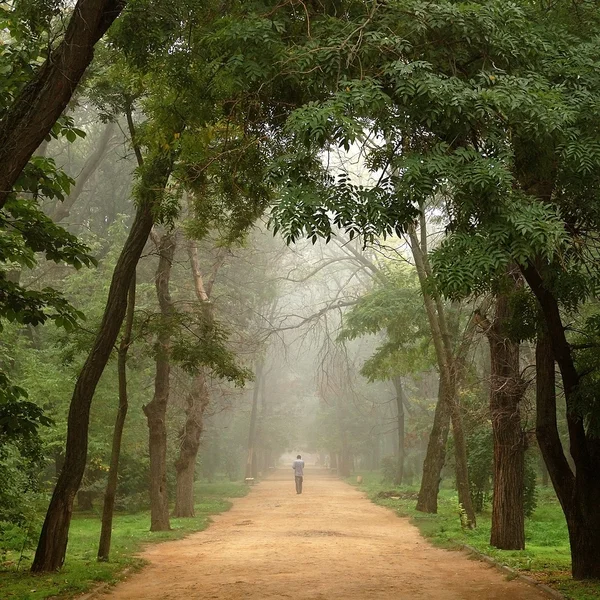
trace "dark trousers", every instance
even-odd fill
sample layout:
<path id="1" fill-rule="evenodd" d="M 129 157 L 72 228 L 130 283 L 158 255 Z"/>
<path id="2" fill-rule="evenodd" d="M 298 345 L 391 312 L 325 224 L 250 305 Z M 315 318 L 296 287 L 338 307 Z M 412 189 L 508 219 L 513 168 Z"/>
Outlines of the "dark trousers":
<path id="1" fill-rule="evenodd" d="M 302 492 L 303 477 L 301 476 L 295 476 L 295 480 L 296 490 L 297 494 L 301 494 Z"/>

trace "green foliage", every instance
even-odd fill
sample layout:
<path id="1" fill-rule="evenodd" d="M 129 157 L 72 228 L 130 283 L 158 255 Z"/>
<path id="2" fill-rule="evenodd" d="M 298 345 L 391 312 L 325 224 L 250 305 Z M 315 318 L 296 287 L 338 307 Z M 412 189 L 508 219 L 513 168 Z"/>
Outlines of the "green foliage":
<path id="1" fill-rule="evenodd" d="M 563 224 L 555 207 L 541 203 L 515 201 L 504 205 L 504 214 L 496 215 L 493 223 L 482 232 L 456 232 L 445 239 L 440 246 L 432 253 L 431 260 L 435 275 L 435 282 L 445 295 L 455 299 L 484 293 L 490 291 L 512 261 L 524 264 L 531 256 L 538 256 L 550 259 L 565 248 L 566 238 Z"/>
<path id="2" fill-rule="evenodd" d="M 41 211 L 40 203 L 43 198 L 62 202 L 68 195 L 74 182 L 51 158 L 34 155 L 20 175 L 6 203 L 0 211 L 0 330 L 4 320 L 34 326 L 51 320 L 57 325 L 72 330 L 83 316 L 57 291 L 50 287 L 39 289 L 27 288 L 18 281 L 21 269 L 33 269 L 42 256 L 47 260 L 79 268 L 96 264 L 87 246 L 54 222 Z M 53 22 L 63 9 L 62 2 L 51 0 L 35 0 L 5 4 L 0 9 L 0 23 L 3 33 L 3 39 L 0 45 L 0 116 L 4 115 L 17 95 L 27 83 L 47 52 Z M 11 384 L 7 374 L 2 374 L 0 381 L 0 445 L 5 438 L 25 432 L 27 436 L 35 436 L 37 425 L 48 423 L 39 407 L 26 399 L 24 390 Z M 70 116 L 63 116 L 52 129 L 48 139 L 64 138 L 70 143 L 85 135 Z"/>
<path id="3" fill-rule="evenodd" d="M 182 326 L 176 330 L 173 342 L 171 355 L 174 361 L 189 373 L 196 373 L 203 367 L 208 367 L 215 376 L 232 382 L 241 387 L 249 380 L 253 378 L 252 372 L 247 368 L 240 366 L 235 355 L 226 345 L 230 334 L 213 318 L 209 318 L 201 314 L 196 316 L 195 321 L 191 321 L 189 315 L 179 315 L 179 321 Z"/>
<path id="4" fill-rule="evenodd" d="M 474 509 L 477 513 L 481 513 L 492 500 L 493 479 L 493 440 L 491 427 L 489 423 L 485 423 L 487 425 L 476 430 L 468 437 L 468 462 L 470 491 Z"/>
<path id="5" fill-rule="evenodd" d="M 524 481 L 524 511 L 526 517 L 531 517 L 534 513 L 538 503 L 539 492 L 536 484 L 537 476 L 535 465 L 536 460 L 532 452 L 530 451 L 525 454 Z"/>
<path id="6" fill-rule="evenodd" d="M 339 340 L 352 340 L 364 335 L 385 333 L 385 341 L 377 347 L 376 351 L 363 365 L 361 373 L 371 381 L 391 379 L 394 375 L 413 373 L 426 369 L 431 363 L 429 344 L 430 336 L 415 270 L 407 268 L 400 268 L 395 271 L 380 270 L 380 276 L 376 280 L 374 288 L 361 297 L 358 302 L 344 316 L 342 329 L 339 335 Z"/>
<path id="7" fill-rule="evenodd" d="M 393 456 L 387 456 L 382 459 L 381 463 L 381 467 L 382 483 L 391 484 L 395 481 L 397 475 L 398 469 L 398 458 Z"/>

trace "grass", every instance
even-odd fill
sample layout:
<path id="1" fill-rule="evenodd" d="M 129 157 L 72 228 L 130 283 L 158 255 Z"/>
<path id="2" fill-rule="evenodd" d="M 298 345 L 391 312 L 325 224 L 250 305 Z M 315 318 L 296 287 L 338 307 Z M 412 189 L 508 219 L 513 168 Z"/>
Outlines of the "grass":
<path id="1" fill-rule="evenodd" d="M 196 497 L 200 499 L 195 506 L 196 517 L 183 519 L 171 519 L 172 531 L 151 533 L 149 512 L 133 514 L 117 514 L 114 519 L 110 563 L 97 563 L 96 558 L 100 529 L 100 518 L 98 514 L 75 514 L 71 526 L 66 561 L 62 570 L 57 573 L 35 575 L 28 572 L 35 549 L 27 550 L 17 572 L 18 554 L 8 553 L 6 562 L 0 566 L 0 597 L 4 600 L 40 600 L 48 598 L 66 599 L 91 589 L 102 582 L 116 583 L 128 569 L 139 569 L 145 562 L 135 555 L 148 543 L 179 539 L 190 533 L 203 530 L 210 524 L 210 516 L 228 510 L 231 506 L 228 498 L 244 496 L 248 490 L 244 483 L 222 482 L 197 484 Z"/>
<path id="2" fill-rule="evenodd" d="M 451 489 L 441 489 L 438 503 L 438 515 L 421 513 L 415 510 L 417 487 L 406 486 L 396 487 L 381 482 L 381 474 L 377 472 L 362 472 L 363 482 L 361 486 L 373 502 L 391 508 L 400 516 L 409 518 L 419 529 L 422 535 L 438 546 L 451 549 L 466 544 L 491 557 L 500 563 L 513 568 L 559 591 L 571 600 L 600 600 L 600 582 L 580 582 L 572 580 L 570 574 L 571 563 L 567 529 L 563 513 L 552 489 L 539 488 L 537 507 L 532 517 L 526 520 L 526 549 L 522 551 L 502 551 L 490 546 L 491 512 L 487 510 L 478 516 L 478 527 L 474 530 L 464 530 L 460 524 L 457 493 Z M 381 491 L 398 491 L 398 499 L 377 497 Z M 346 480 L 356 486 L 356 476 Z"/>

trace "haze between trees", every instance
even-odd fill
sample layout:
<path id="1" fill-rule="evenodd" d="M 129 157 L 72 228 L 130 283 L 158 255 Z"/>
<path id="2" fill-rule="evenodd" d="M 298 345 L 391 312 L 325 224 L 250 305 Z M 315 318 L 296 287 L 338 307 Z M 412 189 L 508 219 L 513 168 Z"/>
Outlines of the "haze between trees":
<path id="1" fill-rule="evenodd" d="M 247 477 L 269 470 L 283 451 L 304 443 L 344 476 L 362 461 L 377 467 L 385 453 L 397 484 L 422 474 L 417 509 L 434 514 L 450 438 L 461 523 L 475 528 L 477 511 L 492 501 L 491 545 L 504 549 L 523 549 L 526 503 L 537 473 L 551 480 L 568 524 L 574 578 L 600 579 L 600 435 L 598 430 L 597 203 L 599 190 L 598 15 L 592 2 L 540 4 L 496 2 L 337 1 L 300 4 L 141 0 L 126 3 L 81 0 L 73 7 L 27 1 L 2 7 L 0 138 L 0 203 L 3 229 L 0 313 L 4 325 L 0 409 L 0 465 L 5 481 L 0 519 L 4 538 L 30 540 L 53 488 L 31 570 L 41 573 L 62 567 L 75 498 L 85 507 L 102 490 L 109 462 L 112 470 L 104 520 L 107 534 L 119 466 L 135 481 L 119 502 L 142 506 L 149 482 L 153 531 L 169 530 L 169 486 L 177 488 L 176 514 L 193 515 L 193 478 L 198 455 L 208 474 L 225 469 L 233 478 L 245 463 Z M 359 147 L 359 166 L 371 175 L 365 184 L 352 175 L 356 162 L 343 157 L 332 170 L 325 156 Z M 114 435 L 108 422 L 119 395 L 120 416 Z M 110 370 L 111 356 L 120 355 L 118 384 Z M 100 559 L 109 559 L 110 536 L 105 536 Z M 146 462 L 145 422 L 150 430 Z"/>

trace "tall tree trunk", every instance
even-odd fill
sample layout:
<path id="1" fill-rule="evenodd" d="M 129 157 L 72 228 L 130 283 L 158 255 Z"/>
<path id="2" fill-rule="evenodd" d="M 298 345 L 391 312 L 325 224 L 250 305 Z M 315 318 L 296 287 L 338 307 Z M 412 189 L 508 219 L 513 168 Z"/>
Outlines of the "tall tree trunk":
<path id="1" fill-rule="evenodd" d="M 255 445 L 256 439 L 256 431 L 258 408 L 258 404 L 259 392 L 262 379 L 262 374 L 264 363 L 262 359 L 258 359 L 255 370 L 255 383 L 253 391 L 253 396 L 250 419 L 245 474 L 245 478 L 252 478 L 255 470 L 256 460 L 256 449 Z"/>
<path id="2" fill-rule="evenodd" d="M 209 403 L 209 392 L 204 373 L 200 372 L 194 378 L 191 391 L 187 398 L 186 420 L 180 435 L 180 448 L 179 455 L 175 463 L 176 471 L 176 493 L 174 517 L 194 517 L 194 485 L 196 461 L 200 444 L 201 435 L 203 430 L 203 418 L 204 412 Z"/>
<path id="3" fill-rule="evenodd" d="M 0 122 L 0 209 L 4 205 L 15 183 L 31 157 L 46 137 L 67 106 L 81 78 L 92 60 L 95 44 L 105 33 L 124 8 L 127 0 L 79 0 L 75 6 L 63 40 L 40 67 L 33 78 L 23 89 Z"/>
<path id="4" fill-rule="evenodd" d="M 153 225 L 153 206 L 159 202 L 172 168 L 172 156 L 159 154 L 142 174 L 138 209 L 127 239 L 115 267 L 101 324 L 91 349 L 77 380 L 72 398 L 68 417 L 65 461 L 54 490 L 46 516 L 31 569 L 35 572 L 54 571 L 60 568 L 64 561 L 74 500 L 86 466 L 90 408 L 96 387 L 112 351 L 126 312 L 128 291 L 138 262 Z"/>
<path id="5" fill-rule="evenodd" d="M 435 410 L 433 423 L 429 438 L 427 449 L 423 465 L 423 471 L 416 509 L 422 512 L 436 514 L 438 507 L 437 503 L 442 470 L 445 463 L 447 443 L 450 425 L 450 411 L 443 378 L 440 377 L 438 387 L 438 399 Z"/>
<path id="6" fill-rule="evenodd" d="M 253 477 L 257 477 L 260 472 L 266 472 L 265 457 L 266 442 L 265 439 L 265 432 L 264 428 L 266 419 L 267 408 L 266 395 L 266 382 L 267 378 L 265 373 L 263 372 L 261 379 L 260 394 L 260 410 L 257 416 L 257 421 L 255 437 L 255 459 L 254 464 Z"/>
<path id="7" fill-rule="evenodd" d="M 542 487 L 548 487 L 550 482 L 549 479 L 549 475 L 547 467 L 545 462 L 543 458 L 543 456 L 541 456 L 541 460 L 539 461 L 539 465 L 541 472 L 541 479 L 542 479 L 541 483 Z"/>
<path id="8" fill-rule="evenodd" d="M 439 296 L 432 297 L 429 291 L 428 281 L 431 276 L 431 270 L 426 253 L 426 226 L 423 212 L 420 219 L 421 233 L 421 243 L 414 226 L 409 227 L 409 234 L 412 252 L 423 295 L 424 303 L 433 339 L 440 377 L 443 381 L 444 399 L 447 399 L 455 446 L 456 480 L 459 500 L 466 518 L 464 524 L 468 527 L 476 527 L 476 517 L 470 493 L 466 444 L 464 437 L 458 394 L 458 388 L 463 370 L 461 350 L 459 348 L 459 356 L 455 356 L 452 349 L 451 338 L 446 320 L 444 307 Z M 419 494 L 428 499 L 439 490 L 439 482 L 441 467 L 438 460 L 428 460 L 430 468 L 440 466 L 440 474 L 431 473 L 421 481 L 434 486 Z M 434 451 L 441 441 L 437 439 L 431 447 Z"/>
<path id="9" fill-rule="evenodd" d="M 180 452 L 175 464 L 176 470 L 176 493 L 174 517 L 194 517 L 194 491 L 195 469 L 203 427 L 203 416 L 210 399 L 209 392 L 204 371 L 200 371 L 194 378 L 191 391 L 187 398 L 186 421 L 180 435 Z M 194 284 L 195 293 L 199 302 L 199 309 L 204 312 L 205 316 L 212 321 L 213 313 L 209 298 L 213 286 L 217 270 L 222 263 L 221 259 L 217 260 L 212 276 L 205 286 L 200 267 L 196 241 L 188 240 L 188 253 Z"/>
<path id="10" fill-rule="evenodd" d="M 496 308 L 493 322 L 483 321 L 489 342 L 491 370 L 490 377 L 490 411 L 492 423 L 494 446 L 494 484 L 490 545 L 507 550 L 522 550 L 525 546 L 524 510 L 524 458 L 526 446 L 525 438 L 521 425 L 520 404 L 526 387 L 520 375 L 519 345 L 507 337 L 506 331 L 509 324 L 510 314 L 508 291 L 496 296 Z M 508 276 L 513 288 L 517 288 L 513 277 L 510 273 Z"/>
<path id="11" fill-rule="evenodd" d="M 397 466 L 394 481 L 394 485 L 402 485 L 404 474 L 405 444 L 405 423 L 404 400 L 404 394 L 402 386 L 402 382 L 401 377 L 397 376 L 392 379 L 396 394 L 397 415 L 398 437 L 398 443 Z"/>
<path id="12" fill-rule="evenodd" d="M 450 403 L 450 410 L 453 436 L 455 451 L 455 466 L 456 480 L 459 502 L 464 512 L 464 518 L 463 525 L 468 528 L 474 528 L 476 525 L 476 517 L 470 491 L 470 485 L 468 471 L 467 447 L 462 424 L 462 418 L 456 392 L 455 392 Z"/>
<path id="13" fill-rule="evenodd" d="M 156 371 L 153 401 L 143 407 L 149 430 L 151 531 L 164 531 L 170 529 L 167 483 L 167 440 L 166 417 L 169 397 L 170 379 L 170 354 L 172 318 L 174 311 L 169 289 L 171 273 L 176 244 L 175 232 L 168 232 L 161 237 L 158 245 L 159 261 L 155 277 L 156 291 L 161 313 L 160 326 L 156 343 Z"/>
<path id="14" fill-rule="evenodd" d="M 549 334 L 541 332 L 538 336 L 536 351 L 536 436 L 552 483 L 566 518 L 569 534 L 572 563 L 572 574 L 575 579 L 600 579 L 600 510 L 600 483 L 597 476 L 587 477 L 591 475 L 581 468 L 574 474 L 565 456 L 558 431 L 556 408 L 555 356 Z"/>
<path id="15" fill-rule="evenodd" d="M 118 480 L 118 471 L 120 456 L 122 436 L 128 409 L 127 378 L 126 368 L 127 354 L 131 343 L 135 306 L 136 282 L 135 273 L 131 282 L 128 296 L 125 329 L 118 349 L 118 382 L 119 402 L 114 429 L 108 479 L 105 491 L 99 547 L 97 557 L 99 561 L 108 561 L 110 552 L 113 516 Z"/>
<path id="16" fill-rule="evenodd" d="M 547 331 L 539 335 L 536 353 L 537 375 L 537 438 L 553 484 L 566 517 L 571 545 L 572 567 L 573 577 L 577 579 L 600 579 L 600 512 L 597 508 L 600 504 L 600 439 L 591 432 L 586 432 L 584 421 L 578 410 L 580 376 L 576 369 L 571 347 L 567 339 L 557 299 L 544 279 L 544 263 L 521 265 L 521 271 L 540 305 Z M 554 359 L 558 365 L 561 373 L 567 411 L 566 416 L 570 445 L 570 451 L 575 467 L 575 473 L 571 468 L 560 443 L 556 421 L 556 408 L 554 370 Z"/>

